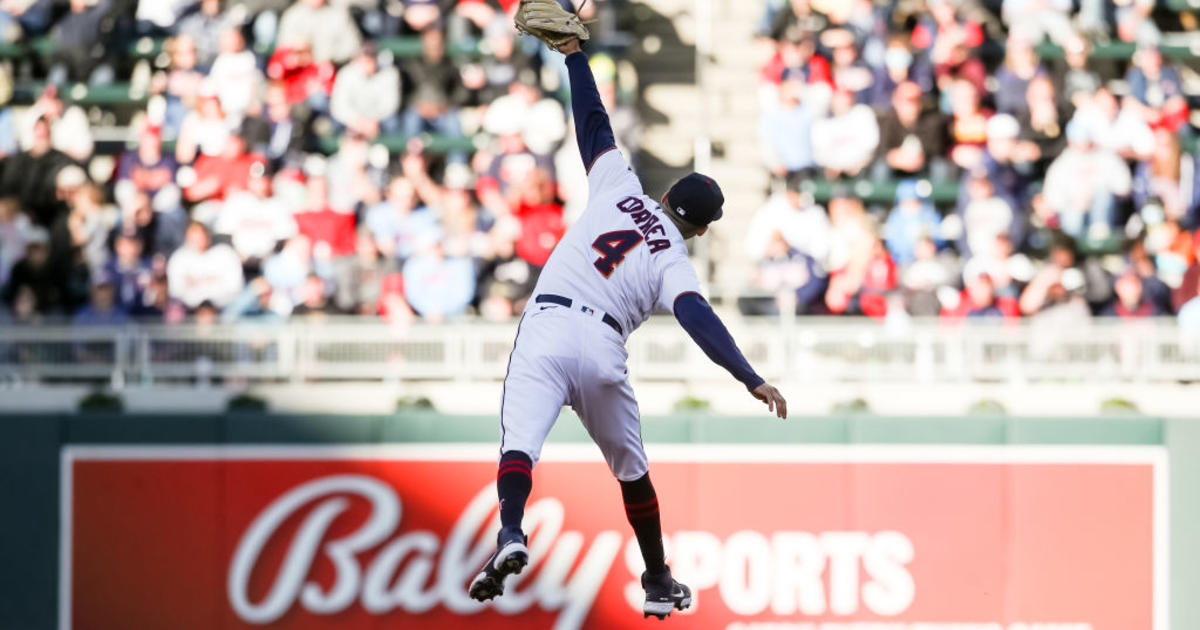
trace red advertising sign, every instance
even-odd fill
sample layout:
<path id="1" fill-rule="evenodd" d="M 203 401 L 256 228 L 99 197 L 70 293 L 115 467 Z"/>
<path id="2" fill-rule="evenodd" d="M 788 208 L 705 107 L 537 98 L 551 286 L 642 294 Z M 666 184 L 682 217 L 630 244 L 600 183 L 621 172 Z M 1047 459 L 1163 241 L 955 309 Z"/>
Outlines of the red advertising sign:
<path id="1" fill-rule="evenodd" d="M 371 447 L 74 447 L 63 451 L 61 627 L 88 630 L 141 628 L 200 629 L 548 628 L 593 630 L 641 627 L 640 555 L 623 513 L 619 489 L 592 447 L 552 444 L 538 467 L 525 521 L 532 561 L 526 572 L 509 580 L 506 594 L 487 607 L 468 599 L 465 586 L 491 551 L 498 522 L 495 506 L 495 448 L 475 445 L 414 445 Z M 1164 630 L 1166 626 L 1166 453 L 1157 447 L 935 446 L 652 446 L 652 473 L 663 511 L 665 537 L 672 569 L 697 595 L 692 609 L 669 620 L 680 627 L 721 630 Z"/>

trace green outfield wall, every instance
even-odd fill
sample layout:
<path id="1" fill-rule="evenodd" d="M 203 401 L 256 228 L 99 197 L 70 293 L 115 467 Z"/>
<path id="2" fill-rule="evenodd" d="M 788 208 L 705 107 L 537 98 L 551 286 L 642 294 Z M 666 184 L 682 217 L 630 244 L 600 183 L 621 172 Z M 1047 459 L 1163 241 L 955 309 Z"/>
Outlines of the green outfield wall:
<path id="1" fill-rule="evenodd" d="M 499 431 L 494 418 L 449 416 L 432 413 L 409 413 L 386 416 L 285 416 L 232 413 L 218 416 L 156 416 L 87 414 L 60 416 L 0 415 L 0 629 L 47 629 L 57 627 L 57 597 L 60 449 L 68 445 L 127 444 L 360 444 L 442 442 L 496 443 Z M 719 417 L 700 414 L 646 419 L 643 436 L 647 443 L 894 444 L 978 445 L 1031 444 L 1102 445 L 1165 445 L 1170 460 L 1171 544 L 1170 548 L 1171 628 L 1182 630 L 1200 629 L 1200 523 L 1200 420 L 1159 419 L 1136 417 L 1053 419 L 994 417 L 929 418 L 892 418 L 864 416 L 776 419 Z M 586 442 L 589 438 L 576 420 L 566 413 L 550 437 L 555 442 Z"/>

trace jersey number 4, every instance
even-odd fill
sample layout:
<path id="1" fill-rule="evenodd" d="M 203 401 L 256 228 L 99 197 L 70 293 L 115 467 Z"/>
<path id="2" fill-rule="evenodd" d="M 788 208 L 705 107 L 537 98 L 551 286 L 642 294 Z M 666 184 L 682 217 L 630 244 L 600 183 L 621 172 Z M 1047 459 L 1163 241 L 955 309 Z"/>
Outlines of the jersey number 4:
<path id="1" fill-rule="evenodd" d="M 602 255 L 593 263 L 596 269 L 607 278 L 614 272 L 615 268 L 623 262 L 626 254 L 633 248 L 643 241 L 643 236 L 638 232 L 633 230 L 612 231 L 601 235 L 593 243 L 593 248 Z"/>

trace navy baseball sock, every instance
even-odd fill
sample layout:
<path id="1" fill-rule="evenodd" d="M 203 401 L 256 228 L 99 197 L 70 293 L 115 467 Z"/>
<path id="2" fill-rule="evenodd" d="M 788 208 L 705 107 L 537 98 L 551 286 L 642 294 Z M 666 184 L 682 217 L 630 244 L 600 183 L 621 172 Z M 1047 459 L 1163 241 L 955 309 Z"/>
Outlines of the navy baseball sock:
<path id="1" fill-rule="evenodd" d="M 498 468 L 497 487 L 502 527 L 520 529 L 522 522 L 526 502 L 531 490 L 532 482 L 532 459 L 526 454 L 519 451 L 507 451 L 501 456 Z"/>
<path id="2" fill-rule="evenodd" d="M 641 550 L 647 571 L 651 574 L 662 574 L 666 569 L 658 501 L 648 473 L 636 480 L 627 482 L 622 481 L 621 486 L 625 509 L 629 522 L 633 528 Z"/>

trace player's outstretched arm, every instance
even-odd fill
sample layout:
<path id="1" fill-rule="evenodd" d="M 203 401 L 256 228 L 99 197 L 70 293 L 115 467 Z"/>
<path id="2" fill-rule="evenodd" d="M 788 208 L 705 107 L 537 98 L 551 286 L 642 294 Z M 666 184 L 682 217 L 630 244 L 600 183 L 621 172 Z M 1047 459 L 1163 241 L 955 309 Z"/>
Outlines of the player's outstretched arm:
<path id="1" fill-rule="evenodd" d="M 579 40 L 574 37 L 559 48 L 565 55 L 571 89 L 572 111 L 574 118 L 577 141 L 583 163 L 589 172 L 597 158 L 616 146 L 615 139 L 607 113 L 601 101 L 587 57 L 581 50 Z"/>
<path id="2" fill-rule="evenodd" d="M 769 410 L 781 418 L 787 418 L 786 401 L 780 392 L 761 378 L 748 363 L 725 326 L 702 297 L 692 292 L 679 294 L 674 303 L 674 312 L 677 320 L 710 359 L 727 370 L 738 380 L 744 384 L 753 396 L 766 404 Z"/>

